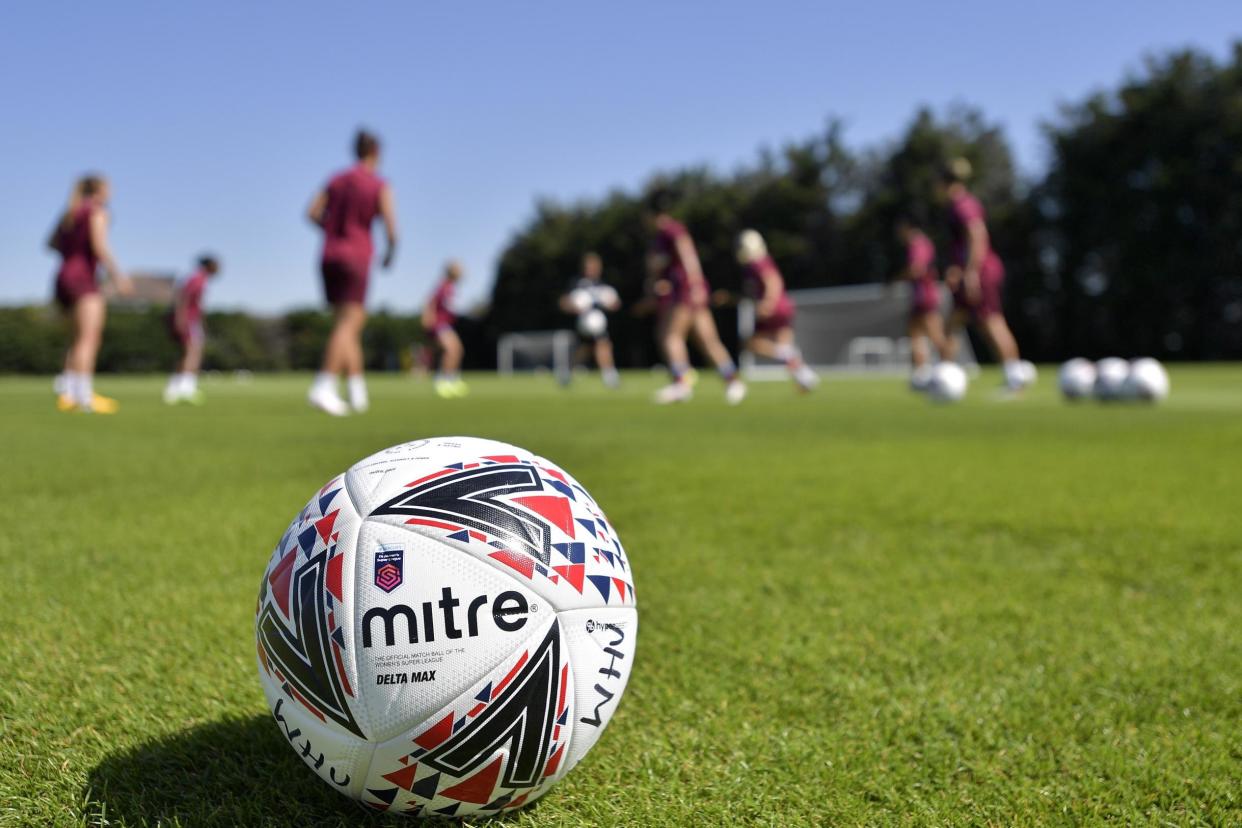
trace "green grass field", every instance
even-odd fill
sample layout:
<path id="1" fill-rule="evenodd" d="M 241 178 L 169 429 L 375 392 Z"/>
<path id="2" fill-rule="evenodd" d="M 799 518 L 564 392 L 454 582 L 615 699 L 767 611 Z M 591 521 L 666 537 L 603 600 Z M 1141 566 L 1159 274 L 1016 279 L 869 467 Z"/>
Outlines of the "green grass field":
<path id="1" fill-rule="evenodd" d="M 989 399 L 996 375 L 984 375 L 961 406 L 933 407 L 893 380 L 829 379 L 816 395 L 798 399 L 784 383 L 757 384 L 744 407 L 726 408 L 715 379 L 705 375 L 693 404 L 662 410 L 647 402 L 657 378 L 633 374 L 620 394 L 605 393 L 591 378 L 564 392 L 545 379 L 475 378 L 469 399 L 441 402 L 424 382 L 374 378 L 372 414 L 334 421 L 304 406 L 305 377 L 207 380 L 207 407 L 167 409 L 158 401 L 163 378 L 103 378 L 100 387 L 123 401 L 117 417 L 55 414 L 47 379 L 0 379 L 0 499 L 7 519 L 0 540 L 0 593 L 5 611 L 0 651 L 0 825 L 400 825 L 341 798 L 307 771 L 268 716 L 256 676 L 252 630 L 253 599 L 270 550 L 294 513 L 323 482 L 369 452 L 423 435 L 468 434 L 508 440 L 556 460 L 589 487 L 620 531 L 639 583 L 641 630 L 636 667 L 617 717 L 592 754 L 538 805 L 497 821 L 514 825 L 820 825 L 1242 825 L 1242 367 L 1175 368 L 1171 401 L 1159 407 L 1061 404 L 1050 368 L 1028 400 L 1005 404 Z"/>

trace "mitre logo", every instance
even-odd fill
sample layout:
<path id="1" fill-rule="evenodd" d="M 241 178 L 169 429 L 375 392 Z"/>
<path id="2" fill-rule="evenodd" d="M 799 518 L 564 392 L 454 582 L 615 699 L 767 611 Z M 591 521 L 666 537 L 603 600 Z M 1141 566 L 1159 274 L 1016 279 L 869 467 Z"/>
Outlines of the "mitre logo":
<path id="1" fill-rule="evenodd" d="M 404 550 L 400 548 L 383 548 L 375 552 L 374 567 L 374 584 L 386 593 L 390 593 L 403 583 L 403 562 Z"/>

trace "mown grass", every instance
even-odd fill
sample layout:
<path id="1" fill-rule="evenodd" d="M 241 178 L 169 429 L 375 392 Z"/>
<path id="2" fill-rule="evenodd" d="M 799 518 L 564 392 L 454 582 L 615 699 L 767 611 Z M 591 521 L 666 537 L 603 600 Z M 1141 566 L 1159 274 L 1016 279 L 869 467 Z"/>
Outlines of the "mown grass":
<path id="1" fill-rule="evenodd" d="M 545 379 L 475 378 L 469 399 L 444 403 L 408 379 L 375 378 L 371 415 L 333 421 L 304 407 L 304 377 L 207 380 L 207 407 L 164 409 L 159 378 L 103 379 L 124 406 L 114 418 L 54 414 L 46 380 L 0 379 L 0 594 L 5 612 L 0 651 L 0 825 L 343 825 L 400 823 L 368 813 L 332 792 L 303 767 L 268 717 L 255 675 L 251 626 L 254 596 L 270 547 L 311 491 L 364 454 L 420 435 L 473 434 L 512 441 L 557 460 L 587 484 L 621 532 L 639 582 L 641 631 L 637 665 L 619 714 L 590 757 L 538 805 L 499 820 L 512 825 L 800 825 L 1239 824 L 1242 820 L 1242 368 L 1175 369 L 1173 398 L 1162 407 L 1065 405 L 1056 398 L 1049 369 L 1030 399 L 1004 405 L 988 398 L 996 377 L 985 374 L 962 406 L 932 407 L 893 381 L 830 379 L 815 396 L 797 399 L 784 384 L 757 384 L 744 407 L 727 409 L 709 376 L 691 405 L 659 410 L 647 401 L 656 379 L 636 373 L 616 395 L 587 380 L 564 392 Z"/>

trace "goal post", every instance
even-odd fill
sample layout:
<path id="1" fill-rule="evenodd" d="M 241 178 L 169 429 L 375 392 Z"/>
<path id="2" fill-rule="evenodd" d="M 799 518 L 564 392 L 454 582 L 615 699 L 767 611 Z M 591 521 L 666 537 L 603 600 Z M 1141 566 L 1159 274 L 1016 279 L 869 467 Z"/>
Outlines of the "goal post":
<path id="1" fill-rule="evenodd" d="M 794 329 L 797 343 L 807 364 L 820 371 L 890 374 L 907 372 L 910 368 L 911 346 L 907 331 L 910 302 L 910 286 L 903 282 L 890 285 L 871 284 L 797 290 L 788 293 L 796 306 Z M 749 378 L 761 379 L 783 377 L 783 366 L 745 351 L 740 360 L 742 369 Z M 755 321 L 754 301 L 746 299 L 738 307 L 738 334 L 743 343 L 753 334 Z M 968 338 L 962 335 L 958 361 L 969 368 L 976 367 L 976 360 Z M 950 292 L 940 286 L 942 308 L 947 310 L 951 304 Z"/>
<path id="2" fill-rule="evenodd" d="M 508 333 L 500 337 L 497 344 L 497 363 L 498 373 L 503 376 L 510 376 L 518 372 L 550 371 L 560 380 L 566 380 L 572 373 L 574 353 L 577 346 L 577 335 L 571 330 L 551 330 Z"/>

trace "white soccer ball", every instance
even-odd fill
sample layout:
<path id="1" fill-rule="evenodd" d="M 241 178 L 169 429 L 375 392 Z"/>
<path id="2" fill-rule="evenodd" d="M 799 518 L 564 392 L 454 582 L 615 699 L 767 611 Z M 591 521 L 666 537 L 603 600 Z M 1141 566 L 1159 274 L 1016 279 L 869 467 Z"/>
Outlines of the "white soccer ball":
<path id="1" fill-rule="evenodd" d="M 533 802 L 564 776 L 593 747 L 618 705 L 633 664 L 637 627 L 633 574 L 614 528 L 582 485 L 551 462 L 514 446 L 482 439 L 458 437 L 420 440 L 389 448 L 359 462 L 315 493 L 280 538 L 261 582 L 255 626 L 260 681 L 281 734 L 305 763 L 331 787 L 376 809 L 429 817 L 493 814 Z"/>
<path id="2" fill-rule="evenodd" d="M 598 309 L 593 309 L 579 316 L 577 326 L 579 333 L 585 337 L 592 338 L 598 337 L 604 334 L 607 329 L 607 319 L 604 313 Z"/>
<path id="3" fill-rule="evenodd" d="M 569 303 L 576 313 L 584 313 L 590 310 L 594 304 L 593 298 L 590 291 L 583 289 L 574 289 L 569 295 Z"/>
<path id="4" fill-rule="evenodd" d="M 1110 357 L 1099 360 L 1095 365 L 1096 377 L 1093 388 L 1096 398 L 1103 401 L 1114 401 L 1123 399 L 1127 390 L 1125 386 L 1129 371 L 1129 363 L 1123 359 Z"/>
<path id="5" fill-rule="evenodd" d="M 1148 401 L 1160 401 L 1168 396 L 1170 385 L 1168 374 L 1160 362 L 1151 358 L 1140 358 L 1131 362 L 1125 383 L 1125 393 L 1127 397 Z"/>
<path id="6" fill-rule="evenodd" d="M 941 362 L 935 366 L 928 388 L 929 397 L 938 402 L 956 402 L 961 400 L 965 395 L 968 385 L 968 379 L 965 370 L 955 362 Z"/>
<path id="7" fill-rule="evenodd" d="M 1034 385 L 1037 381 L 1038 377 L 1038 370 L 1034 363 L 1027 360 L 1021 360 L 1019 364 L 1021 370 L 1023 385 L 1027 387 Z"/>
<path id="8" fill-rule="evenodd" d="M 1090 396 L 1093 392 L 1096 379 L 1096 369 L 1094 364 L 1088 360 L 1080 358 L 1075 358 L 1067 361 L 1061 366 L 1059 374 L 1059 387 L 1062 394 L 1066 399 L 1077 400 Z"/>

